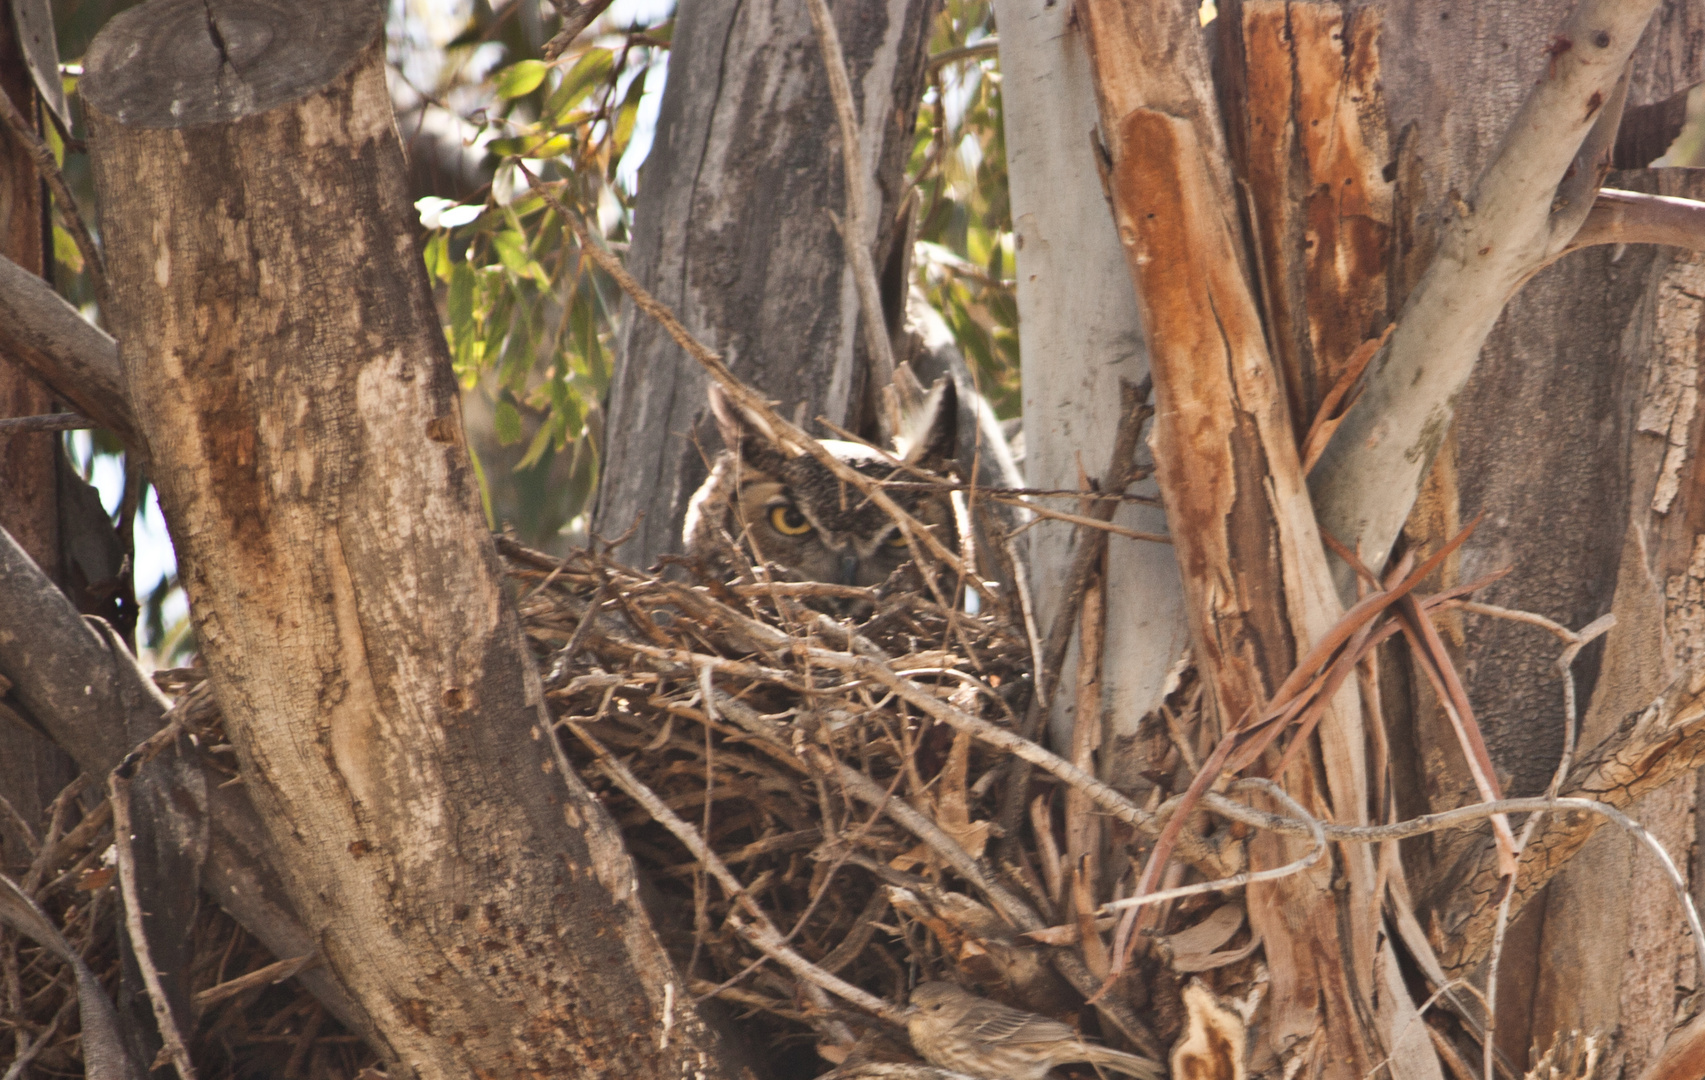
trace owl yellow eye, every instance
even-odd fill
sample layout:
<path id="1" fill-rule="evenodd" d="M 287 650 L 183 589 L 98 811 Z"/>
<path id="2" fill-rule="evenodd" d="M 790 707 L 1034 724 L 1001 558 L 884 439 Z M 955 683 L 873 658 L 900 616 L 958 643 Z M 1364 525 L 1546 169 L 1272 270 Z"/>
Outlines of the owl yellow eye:
<path id="1" fill-rule="evenodd" d="M 770 524 L 781 534 L 789 536 L 802 536 L 812 531 L 812 525 L 804 515 L 792 504 L 774 506 L 770 511 Z"/>
<path id="2" fill-rule="evenodd" d="M 906 549 L 908 546 L 906 536 L 902 531 L 896 529 L 894 533 L 886 540 L 884 546 L 890 549 Z"/>

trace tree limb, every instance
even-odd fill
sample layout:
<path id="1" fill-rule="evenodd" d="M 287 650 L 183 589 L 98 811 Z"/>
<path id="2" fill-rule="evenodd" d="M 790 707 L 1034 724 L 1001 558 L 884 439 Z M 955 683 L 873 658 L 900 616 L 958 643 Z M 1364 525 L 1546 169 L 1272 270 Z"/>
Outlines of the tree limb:
<path id="1" fill-rule="evenodd" d="M 132 413 L 125 378 L 119 365 L 116 340 L 87 321 L 42 279 L 8 259 L 0 258 L 0 350 L 26 365 L 58 395 L 76 406 L 78 411 L 113 431 L 130 450 L 144 453 L 146 448 Z"/>
<path id="2" fill-rule="evenodd" d="M 1659 0 L 1582 0 L 1557 38 L 1567 49 L 1557 53 L 1509 126 L 1501 146 L 1445 228 L 1433 261 L 1406 303 L 1387 349 L 1373 363 L 1361 398 L 1333 439 L 1309 481 L 1322 526 L 1376 567 L 1384 562 L 1452 421 L 1455 402 L 1508 298 L 1528 276 L 1572 242 L 1582 216 L 1578 205 L 1559 198 L 1561 185 L 1606 105 L 1614 106 L 1619 80 Z M 1347 589 L 1351 572 L 1339 563 L 1340 590 Z"/>
<path id="3" fill-rule="evenodd" d="M 1546 263 L 1589 246 L 1609 244 L 1657 244 L 1705 251 L 1705 202 L 1688 199 L 1606 188 L 1599 191 L 1590 212 L 1572 240 Z"/>

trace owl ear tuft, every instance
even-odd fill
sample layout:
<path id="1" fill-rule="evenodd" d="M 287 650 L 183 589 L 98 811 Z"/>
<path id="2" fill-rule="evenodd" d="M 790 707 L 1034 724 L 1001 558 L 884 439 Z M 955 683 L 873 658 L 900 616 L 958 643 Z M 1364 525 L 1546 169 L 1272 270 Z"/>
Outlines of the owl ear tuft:
<path id="1" fill-rule="evenodd" d="M 708 388 L 709 404 L 725 446 L 732 451 L 743 454 L 758 446 L 778 451 L 789 457 L 799 456 L 803 451 L 788 440 L 778 435 L 766 418 L 742 406 L 719 383 L 711 382 Z"/>
<path id="2" fill-rule="evenodd" d="M 896 449 L 906 464 L 927 469 L 940 469 L 952 461 L 957 451 L 958 415 L 957 391 L 951 377 L 939 377 L 919 403 L 909 408 L 902 404 L 900 429 L 895 438 Z"/>

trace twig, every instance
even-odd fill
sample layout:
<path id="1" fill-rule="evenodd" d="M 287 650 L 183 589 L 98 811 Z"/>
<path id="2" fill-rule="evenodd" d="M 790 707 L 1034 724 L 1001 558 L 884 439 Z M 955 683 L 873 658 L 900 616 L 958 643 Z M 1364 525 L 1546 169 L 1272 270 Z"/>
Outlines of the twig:
<path id="1" fill-rule="evenodd" d="M 41 177 L 48 185 L 61 211 L 66 227 L 84 260 L 86 272 L 97 301 L 103 310 L 109 309 L 110 294 L 102 256 L 82 219 L 76 202 L 61 172 L 51 149 L 6 94 L 0 94 L 0 122 L 29 152 Z"/>
<path id="2" fill-rule="evenodd" d="M 1042 671 L 1043 653 L 1034 610 L 1034 604 L 1025 561 L 1019 557 L 1012 539 L 1009 535 L 1001 541 L 1012 571 L 1013 583 L 1019 601 L 1022 618 L 1033 666 L 1033 673 Z M 1040 696 L 1041 708 L 1049 708 L 1047 693 L 1040 682 L 1033 682 L 1035 693 Z"/>
<path id="3" fill-rule="evenodd" d="M 76 413 L 69 412 L 0 419 L 0 437 L 29 433 L 92 429 L 98 426 L 95 422 Z"/>
<path id="4" fill-rule="evenodd" d="M 1564 748 L 1545 794 L 1555 799 L 1573 764 L 1578 726 L 1576 692 L 1572 664 L 1582 649 L 1616 624 L 1615 614 L 1608 614 L 1590 624 L 1577 634 L 1555 627 L 1568 635 L 1568 644 L 1555 663 L 1563 682 L 1564 702 Z M 1513 862 L 1499 903 L 1489 961 L 1485 997 L 1486 1021 L 1483 1042 L 1484 1051 L 1483 1074 L 1491 1077 L 1495 1043 L 1497 988 L 1502 953 L 1519 865 Z M 1518 857 L 1528 844 L 1544 815 L 1540 812 L 1530 815 L 1514 845 L 1514 855 Z M 1701 944 L 1700 959 L 1705 963 L 1705 944 Z"/>
<path id="5" fill-rule="evenodd" d="M 974 487 L 981 495 L 997 494 L 1008 497 L 1069 499 L 1075 502 L 1117 502 L 1156 506 L 1161 505 L 1161 500 L 1153 496 L 1111 491 L 1089 491 L 1051 488 L 1015 487 L 991 488 L 985 485 L 931 478 L 908 481 L 886 480 L 881 482 L 881 486 L 890 490 L 967 491 Z M 891 455 L 864 440 L 850 439 L 880 452 L 892 459 Z M 1138 470 L 1137 480 L 1143 478 L 1144 470 Z M 893 459 L 893 464 L 902 465 L 897 459 Z"/>
<path id="6" fill-rule="evenodd" d="M 1167 534 L 1147 532 L 1131 529 L 1097 518 L 1055 510 L 1035 504 L 1021 498 L 1010 496 L 997 489 L 983 489 L 986 498 L 1008 505 L 1022 507 L 1041 517 L 1062 521 L 1133 539 L 1170 545 L 1174 542 Z"/>
<path id="7" fill-rule="evenodd" d="M 903 1024 L 903 1011 L 809 962 L 787 946 L 769 918 L 716 853 L 708 846 L 695 828 L 675 814 L 664 801 L 636 778 L 614 755 L 580 725 L 568 720 L 561 722 L 596 755 L 601 770 L 703 862 L 728 895 L 751 915 L 756 926 L 741 926 L 735 916 L 729 916 L 746 937 L 779 962 L 803 978 L 884 1019 Z"/>
<path id="8" fill-rule="evenodd" d="M 849 793 L 867 805 L 880 806 L 891 819 L 928 845 L 950 865 L 954 871 L 987 897 L 998 911 L 1023 931 L 1042 929 L 1042 920 L 1027 904 L 988 877 L 964 848 L 933 821 L 901 799 L 889 799 L 882 788 L 861 772 L 838 760 L 819 747 L 807 746 L 804 752 L 810 764 L 838 779 Z"/>
<path id="9" fill-rule="evenodd" d="M 58 1033 L 60 1026 L 79 1002 L 75 989 L 67 990 L 64 1001 L 51 1020 L 28 1046 L 23 1048 L 9 1066 L 0 1080 L 20 1080 L 27 1074 L 31 1063 Z"/>
<path id="10" fill-rule="evenodd" d="M 321 958 L 317 951 L 299 957 L 278 961 L 251 972 L 216 985 L 193 995 L 191 1001 L 196 1010 L 202 1010 L 252 988 L 279 983 L 318 963 Z"/>
<path id="11" fill-rule="evenodd" d="M 610 6 L 613 0 L 585 0 L 579 4 L 555 3 L 562 17 L 562 24 L 558 31 L 545 45 L 541 53 L 546 63 L 555 63 L 591 23 Z"/>
<path id="12" fill-rule="evenodd" d="M 1212 881 L 1143 893 L 1104 904 L 1097 911 L 1098 915 L 1211 892 L 1223 891 L 1252 883 L 1279 879 L 1297 873 L 1314 865 L 1325 854 L 1328 843 L 1325 826 L 1273 782 L 1262 778 L 1247 778 L 1230 784 L 1229 790 L 1261 790 L 1282 804 L 1299 820 L 1308 825 L 1313 846 L 1301 857 L 1280 867 L 1258 871 L 1246 871 Z"/>
<path id="13" fill-rule="evenodd" d="M 948 64 L 962 60 L 973 59 L 978 60 L 998 55 L 999 37 L 991 36 L 968 45 L 946 49 L 929 57 L 927 63 L 927 70 L 933 72 Z"/>
<path id="14" fill-rule="evenodd" d="M 841 137 L 847 215 L 840 233 L 852 267 L 860 302 L 865 343 L 871 364 L 871 379 L 873 387 L 887 387 L 893 382 L 895 363 L 881 304 L 880 289 L 870 249 L 876 238 L 867 234 L 868 195 L 859 144 L 859 124 L 845 61 L 835 24 L 824 0 L 806 0 L 827 73 Z"/>
<path id="15" fill-rule="evenodd" d="M 129 790 L 131 781 L 143 761 L 149 756 L 148 749 L 162 747 L 180 732 L 178 721 L 174 720 L 145 742 L 142 748 L 131 753 L 113 770 L 109 779 L 109 797 L 113 809 L 114 847 L 117 858 L 117 869 L 124 906 L 126 931 L 147 989 L 158 1029 L 165 1049 L 182 1080 L 196 1080 L 196 1074 L 185 1039 L 172 1014 L 160 974 L 153 961 L 143 922 L 143 915 L 135 874 L 135 858 L 132 844 Z"/>

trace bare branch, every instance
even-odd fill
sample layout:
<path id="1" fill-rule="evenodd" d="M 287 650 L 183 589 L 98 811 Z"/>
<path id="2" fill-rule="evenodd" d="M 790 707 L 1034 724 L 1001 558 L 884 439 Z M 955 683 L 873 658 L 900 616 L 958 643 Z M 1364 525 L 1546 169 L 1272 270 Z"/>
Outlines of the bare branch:
<path id="1" fill-rule="evenodd" d="M 1550 261 L 1589 246 L 1608 244 L 1658 244 L 1705 251 L 1705 202 L 1607 188 L 1600 190 L 1584 223 L 1571 241 Z"/>
<path id="2" fill-rule="evenodd" d="M 562 23 L 557 33 L 547 42 L 542 51 L 543 57 L 547 63 L 554 63 L 592 22 L 610 6 L 612 0 L 586 0 L 578 4 L 571 2 L 557 2 L 553 1 L 562 16 Z"/>
<path id="3" fill-rule="evenodd" d="M 86 272 L 98 302 L 104 309 L 108 307 L 110 296 L 102 254 L 85 226 L 76 202 L 61 173 L 52 151 L 35 130 L 33 124 L 17 108 L 8 95 L 0 95 L 0 122 L 25 148 L 35 161 L 37 172 L 47 184 L 58 204 L 67 229 L 84 259 Z"/>
<path id="4" fill-rule="evenodd" d="M 0 438 L 25 433 L 56 432 L 88 429 L 98 426 L 92 421 L 76 413 L 54 413 L 34 416 L 0 419 Z"/>
<path id="5" fill-rule="evenodd" d="M 1310 479 L 1321 525 L 1376 567 L 1384 562 L 1453 417 L 1455 401 L 1506 301 L 1527 277 L 1573 241 L 1581 215 L 1578 206 L 1556 205 L 1565 175 L 1608 104 L 1658 0 L 1581 0 L 1558 37 L 1571 46 L 1556 56 L 1510 124 L 1500 148 L 1445 228 L 1431 265 L 1407 301 L 1386 351 L 1373 362 L 1362 397 L 1336 434 Z M 1336 571 L 1341 593 L 1349 591 L 1350 571 L 1340 563 Z"/>
<path id="6" fill-rule="evenodd" d="M 844 57 L 833 18 L 824 0 L 806 0 L 827 72 L 840 130 L 846 199 L 846 215 L 840 230 L 859 294 L 864 338 L 872 367 L 871 378 L 874 388 L 888 387 L 893 381 L 895 362 L 880 299 L 880 289 L 870 250 L 875 240 L 867 221 L 868 195 L 859 144 L 859 125 Z"/>
<path id="7" fill-rule="evenodd" d="M 134 452 L 146 449 L 130 405 L 127 380 L 119 364 L 117 343 L 109 335 L 89 323 L 42 279 L 8 259 L 0 258 L 0 350 L 26 365 L 59 396 L 76 406 L 78 411 L 110 429 Z"/>
<path id="8" fill-rule="evenodd" d="M 144 915 L 137 881 L 130 802 L 130 785 L 143 755 L 139 752 L 128 757 L 112 773 L 109 780 L 110 801 L 113 809 L 114 839 L 118 875 L 123 902 L 126 933 L 146 986 L 161 1039 L 181 1080 L 196 1080 L 197 1074 L 191 1061 L 186 1040 L 174 1016 L 144 929 Z M 175 725 L 168 725 L 149 739 L 150 744 L 161 735 L 176 736 Z"/>

